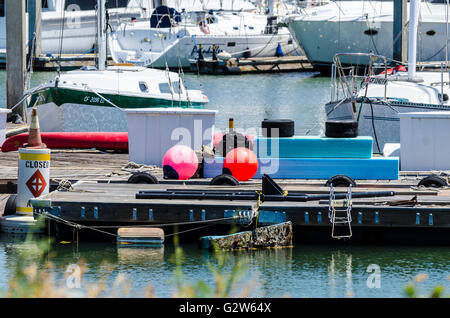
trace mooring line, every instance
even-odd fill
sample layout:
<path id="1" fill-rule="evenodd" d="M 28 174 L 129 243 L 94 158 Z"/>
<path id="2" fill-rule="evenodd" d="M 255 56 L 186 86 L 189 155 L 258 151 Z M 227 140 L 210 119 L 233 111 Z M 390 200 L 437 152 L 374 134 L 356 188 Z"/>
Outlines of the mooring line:
<path id="1" fill-rule="evenodd" d="M 69 221 L 62 218 L 60 218 L 47 212 L 40 212 L 39 215 L 42 215 L 47 218 L 66 225 L 70 226 L 79 230 L 82 229 L 88 229 L 99 232 L 100 233 L 110 235 L 116 237 L 118 236 L 116 234 L 101 230 L 88 226 Z"/>
<path id="2" fill-rule="evenodd" d="M 204 220 L 194 221 L 180 222 L 174 223 L 156 224 L 134 225 L 125 225 L 121 226 L 117 225 L 113 225 L 93 226 L 96 228 L 132 228 L 137 227 L 141 228 L 150 227 L 164 227 L 171 226 L 186 225 L 197 224 L 208 223 L 212 223 L 221 221 L 226 220 L 240 219 L 245 217 L 236 215 L 236 216 L 231 217 L 214 219 Z"/>
<path id="3" fill-rule="evenodd" d="M 79 230 L 82 229 L 87 229 L 99 232 L 100 233 L 109 235 L 117 237 L 117 234 L 112 233 L 105 231 L 99 229 L 102 228 L 128 228 L 159 227 L 170 226 L 185 225 L 194 224 L 209 223 L 213 223 L 196 228 L 165 235 L 165 237 L 169 237 L 175 235 L 181 234 L 209 227 L 214 225 L 214 223 L 225 220 L 240 219 L 245 217 L 237 215 L 232 217 L 197 221 L 183 222 L 162 224 L 140 225 L 116 226 L 90 226 L 84 225 L 70 221 L 64 219 L 54 215 L 47 212 L 39 212 L 38 214 L 55 221 L 61 223 Z"/>

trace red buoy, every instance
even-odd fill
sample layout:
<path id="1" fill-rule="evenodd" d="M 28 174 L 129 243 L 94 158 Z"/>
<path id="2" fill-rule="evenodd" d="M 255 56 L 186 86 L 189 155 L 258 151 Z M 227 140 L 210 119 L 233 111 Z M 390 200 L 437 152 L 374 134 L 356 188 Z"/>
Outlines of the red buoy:
<path id="1" fill-rule="evenodd" d="M 250 179 L 256 174 L 258 167 L 258 160 L 256 155 L 250 150 L 246 148 L 240 147 L 229 151 L 225 158 L 223 166 L 223 173 L 229 173 L 239 181 L 245 181 Z"/>

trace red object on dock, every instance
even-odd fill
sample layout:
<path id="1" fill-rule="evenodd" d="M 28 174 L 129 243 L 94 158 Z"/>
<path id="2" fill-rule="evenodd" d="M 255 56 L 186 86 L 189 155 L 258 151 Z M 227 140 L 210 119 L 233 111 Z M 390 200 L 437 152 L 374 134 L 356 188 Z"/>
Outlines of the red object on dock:
<path id="1" fill-rule="evenodd" d="M 250 150 L 242 147 L 238 147 L 228 152 L 225 158 L 223 166 L 223 170 L 224 170 L 228 170 L 237 180 L 242 181 L 246 181 L 252 178 L 256 173 L 258 169 L 258 159 L 256 155 Z M 226 173 L 225 171 L 222 173 Z"/>
<path id="2" fill-rule="evenodd" d="M 105 150 L 128 150 L 128 132 L 40 132 L 42 142 L 46 144 L 47 148 L 54 149 L 88 149 L 93 148 Z M 19 148 L 24 146 L 28 141 L 28 132 L 7 138 L 1 147 L 2 152 L 16 151 Z"/>

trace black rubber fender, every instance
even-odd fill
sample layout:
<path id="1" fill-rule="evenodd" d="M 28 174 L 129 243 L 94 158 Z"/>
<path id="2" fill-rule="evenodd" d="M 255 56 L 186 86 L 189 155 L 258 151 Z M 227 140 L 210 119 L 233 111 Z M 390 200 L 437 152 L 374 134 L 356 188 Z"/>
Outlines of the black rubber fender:
<path id="1" fill-rule="evenodd" d="M 17 194 L 11 194 L 8 199 L 7 201 L 4 209 L 3 216 L 11 215 L 15 214 L 16 210 L 16 208 Z"/>
<path id="2" fill-rule="evenodd" d="M 353 138 L 358 136 L 358 122 L 351 120 L 329 120 L 331 121 L 326 121 L 325 126 L 325 136 L 331 138 Z"/>
<path id="3" fill-rule="evenodd" d="M 278 137 L 284 138 L 294 136 L 295 132 L 295 123 L 293 120 L 287 119 L 264 119 L 262 122 L 262 132 L 264 137 L 268 137 L 268 138 L 272 137 L 272 129 L 278 129 L 279 135 L 278 133 Z"/>
<path id="4" fill-rule="evenodd" d="M 211 180 L 210 185 L 224 185 L 237 186 L 240 184 L 238 180 L 231 175 L 229 174 L 222 174 L 215 177 Z"/>
<path id="5" fill-rule="evenodd" d="M 140 184 L 157 184 L 159 183 L 156 177 L 151 174 L 147 172 L 137 172 L 139 173 L 135 173 L 129 177 L 127 183 Z"/>
<path id="6" fill-rule="evenodd" d="M 438 176 L 434 175 L 430 175 L 430 176 L 425 177 L 419 181 L 418 186 L 431 187 L 438 188 L 443 187 L 447 187 L 448 185 L 447 181 L 444 179 Z"/>
<path id="7" fill-rule="evenodd" d="M 345 175 L 336 175 L 330 178 L 329 178 L 325 184 L 326 187 L 330 187 L 332 183 L 333 185 L 333 187 L 349 187 L 350 185 L 353 187 L 357 187 L 357 185 L 355 181 L 351 178 Z"/>
<path id="8" fill-rule="evenodd" d="M 234 149 L 239 147 L 243 147 L 252 150 L 252 144 L 248 137 L 240 133 L 234 132 L 230 133 L 228 133 L 223 136 L 222 139 L 217 146 L 215 150 L 216 157 L 217 156 L 221 156 L 225 157 L 228 152 Z"/>

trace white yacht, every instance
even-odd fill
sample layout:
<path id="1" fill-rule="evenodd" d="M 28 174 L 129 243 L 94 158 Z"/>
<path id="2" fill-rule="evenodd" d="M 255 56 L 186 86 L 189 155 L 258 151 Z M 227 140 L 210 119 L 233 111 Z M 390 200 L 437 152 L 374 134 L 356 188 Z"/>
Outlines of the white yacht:
<path id="1" fill-rule="evenodd" d="M 94 51 L 94 47 L 96 32 L 96 1 L 88 0 L 42 0 L 41 29 L 41 50 L 43 54 L 76 54 L 91 53 Z M 148 7 L 149 1 L 143 0 L 113 0 L 108 2 L 109 21 L 109 25 L 114 29 L 121 23 L 125 21 L 138 20 L 142 18 L 148 18 L 148 12 L 151 8 Z M 6 29 L 4 11 L 4 0 L 0 0 L 0 50 L 6 50 Z"/>
<path id="2" fill-rule="evenodd" d="M 450 111 L 449 99 L 450 93 L 450 72 L 443 63 L 440 72 L 432 72 L 416 71 L 416 51 L 420 50 L 417 44 L 417 24 L 420 1 L 410 1 L 418 6 L 410 15 L 416 18 L 409 21 L 410 27 L 408 39 L 408 61 L 407 70 L 403 65 L 392 67 L 392 61 L 383 56 L 363 53 L 350 53 L 336 54 L 334 60 L 331 83 L 331 101 L 325 105 L 327 120 L 358 120 L 359 135 L 374 136 L 373 152 L 382 153 L 386 143 L 400 143 L 400 121 L 397 113 L 439 111 Z M 369 64 L 365 70 L 360 67 L 362 60 Z M 348 63 L 353 61 L 354 65 L 343 65 L 342 59 Z M 420 11 L 428 10 L 423 5 Z"/>
<path id="3" fill-rule="evenodd" d="M 96 1 L 90 0 L 42 0 L 41 29 L 41 50 L 43 54 L 76 54 L 93 53 L 96 33 Z M 143 19 L 148 19 L 156 3 L 163 2 L 180 9 L 185 8 L 203 10 L 213 9 L 251 11 L 255 11 L 255 6 L 247 0 L 234 0 L 230 1 L 216 0 L 201 1 L 197 0 L 115 0 L 111 0 L 107 2 L 109 17 L 108 23 L 113 31 L 123 22 L 139 21 Z M 0 0 L 0 56 L 4 56 L 6 52 L 6 31 L 4 11 L 5 0 Z"/>
<path id="4" fill-rule="evenodd" d="M 203 108 L 208 102 L 208 98 L 199 90 L 188 90 L 184 85 L 182 79 L 177 73 L 133 66 L 122 65 L 106 67 L 106 41 L 107 33 L 105 10 L 99 10 L 98 16 L 98 60 L 97 67 L 88 67 L 58 75 L 53 81 L 39 85 L 24 93 L 30 96 L 26 113 L 29 117 L 32 107 L 38 107 L 41 131 L 127 131 L 126 117 L 122 109 L 137 108 L 162 107 Z M 96 0 L 104 4 L 106 0 Z"/>
<path id="5" fill-rule="evenodd" d="M 159 7 L 153 12 L 149 22 L 123 23 L 110 36 L 110 46 L 111 55 L 116 63 L 130 63 L 141 66 L 150 66 L 162 68 L 190 67 L 190 60 L 198 58 L 200 52 L 204 58 L 212 57 L 213 51 L 218 54 L 224 51 L 236 58 L 257 56 L 262 57 L 275 55 L 279 45 L 284 54 L 297 55 L 298 50 L 287 28 L 278 26 L 277 18 L 251 12 L 199 11 L 183 11 L 179 12 L 170 7 Z"/>
<path id="6" fill-rule="evenodd" d="M 325 73 L 329 73 L 336 53 L 366 52 L 393 58 L 393 1 L 334 1 L 324 5 L 306 8 L 299 14 L 291 15 L 287 20 L 289 29 L 304 51 L 309 60 L 316 68 Z M 433 0 L 422 3 L 418 29 L 417 56 L 417 61 L 440 61 L 445 60 L 447 54 L 446 50 L 447 22 L 446 15 L 447 9 L 445 0 Z M 342 63 L 347 64 L 346 57 L 342 56 Z"/>

